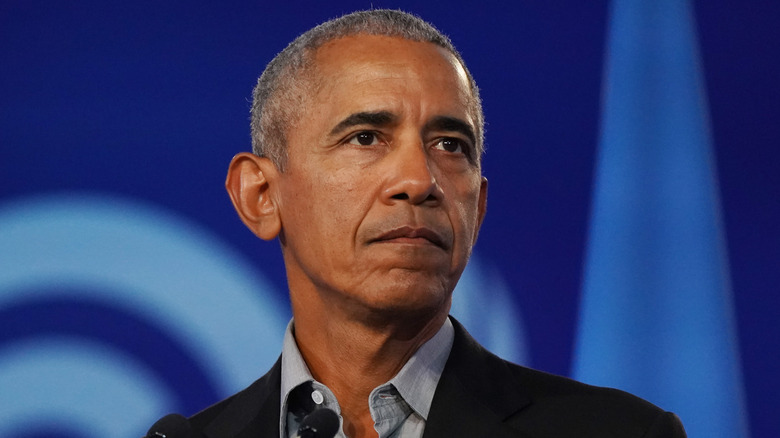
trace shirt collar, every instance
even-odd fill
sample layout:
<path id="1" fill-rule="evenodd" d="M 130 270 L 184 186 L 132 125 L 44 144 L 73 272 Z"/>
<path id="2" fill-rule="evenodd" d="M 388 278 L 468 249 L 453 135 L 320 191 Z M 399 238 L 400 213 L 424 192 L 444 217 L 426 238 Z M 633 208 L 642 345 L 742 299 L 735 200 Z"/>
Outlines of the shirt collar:
<path id="1" fill-rule="evenodd" d="M 435 390 L 451 349 L 454 338 L 454 328 L 448 317 L 442 326 L 436 334 L 419 348 L 396 375 L 386 384 L 392 384 L 403 398 L 422 418 L 426 420 L 429 412 Z M 293 333 L 293 319 L 288 324 L 284 337 L 282 353 L 281 389 L 280 406 L 280 426 L 286 423 L 287 401 L 290 392 L 299 385 L 314 380 L 297 346 Z"/>
<path id="2" fill-rule="evenodd" d="M 436 387 L 449 355 L 454 339 L 454 330 L 451 322 L 448 317 L 442 326 L 434 336 L 419 348 L 403 367 L 388 383 L 393 384 L 399 393 L 414 411 L 426 420 L 428 415 Z"/>
<path id="3" fill-rule="evenodd" d="M 301 384 L 314 380 L 297 346 L 293 333 L 293 319 L 288 324 L 284 337 L 282 353 L 281 392 L 281 414 L 284 419 L 286 408 L 285 404 L 289 394 L 292 390 Z"/>
<path id="4" fill-rule="evenodd" d="M 314 381 L 313 377 L 298 348 L 293 333 L 293 320 L 291 319 L 285 332 L 282 351 L 281 389 L 280 406 L 280 418 L 279 422 L 280 432 L 280 437 L 286 437 L 288 404 L 290 393 L 297 387 L 307 382 Z"/>

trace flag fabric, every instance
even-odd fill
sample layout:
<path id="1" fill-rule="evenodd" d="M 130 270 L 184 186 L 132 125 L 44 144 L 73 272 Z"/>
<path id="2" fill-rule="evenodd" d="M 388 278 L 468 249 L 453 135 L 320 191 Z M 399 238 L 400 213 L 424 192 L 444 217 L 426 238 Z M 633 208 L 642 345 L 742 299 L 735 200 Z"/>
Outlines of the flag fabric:
<path id="1" fill-rule="evenodd" d="M 691 438 L 748 437 L 724 230 L 721 220 L 715 162 L 708 125 L 706 95 L 697 46 L 692 5 L 682 0 L 614 0 L 611 6 L 604 84 L 601 135 L 597 157 L 593 202 L 572 376 L 584 382 L 626 390 L 678 414 Z"/>

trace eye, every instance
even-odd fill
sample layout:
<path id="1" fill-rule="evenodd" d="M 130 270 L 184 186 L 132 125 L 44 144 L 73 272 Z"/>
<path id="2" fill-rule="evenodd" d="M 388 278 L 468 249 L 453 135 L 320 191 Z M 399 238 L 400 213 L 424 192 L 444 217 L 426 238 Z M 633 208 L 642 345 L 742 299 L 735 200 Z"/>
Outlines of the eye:
<path id="1" fill-rule="evenodd" d="M 434 144 L 434 148 L 442 150 L 453 153 L 461 153 L 466 154 L 468 149 L 463 141 L 459 139 L 451 137 L 445 137 L 440 139 Z"/>
<path id="2" fill-rule="evenodd" d="M 379 143 L 378 138 L 376 134 L 370 131 L 362 131 L 353 136 L 348 139 L 347 143 L 355 145 L 367 146 L 371 145 L 375 145 Z"/>

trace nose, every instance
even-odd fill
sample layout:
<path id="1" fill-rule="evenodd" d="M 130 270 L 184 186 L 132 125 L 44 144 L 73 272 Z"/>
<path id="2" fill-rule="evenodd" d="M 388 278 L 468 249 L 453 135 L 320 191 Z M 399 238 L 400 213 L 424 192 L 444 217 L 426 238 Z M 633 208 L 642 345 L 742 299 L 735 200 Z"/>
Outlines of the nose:
<path id="1" fill-rule="evenodd" d="M 386 203 L 391 204 L 397 201 L 406 201 L 413 205 L 424 204 L 437 204 L 441 201 L 442 193 L 439 185 L 431 168 L 431 162 L 421 142 L 411 142 L 396 149 L 388 157 L 388 172 L 389 176 L 383 194 L 383 198 Z"/>

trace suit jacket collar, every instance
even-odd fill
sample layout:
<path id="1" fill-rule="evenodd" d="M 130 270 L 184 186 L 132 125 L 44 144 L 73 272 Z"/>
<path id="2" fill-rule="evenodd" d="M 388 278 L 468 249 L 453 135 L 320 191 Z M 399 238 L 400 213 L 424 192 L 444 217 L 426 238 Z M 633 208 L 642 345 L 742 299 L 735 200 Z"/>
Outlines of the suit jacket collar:
<path id="1" fill-rule="evenodd" d="M 424 438 L 440 438 L 457 436 L 480 437 L 518 437 L 520 433 L 505 422 L 532 402 L 505 362 L 480 346 L 455 319 L 451 317 L 455 330 L 455 339 L 451 353 L 436 390 L 425 429 Z"/>
<path id="2" fill-rule="evenodd" d="M 279 358 L 269 372 L 246 389 L 232 397 L 219 415 L 206 426 L 203 431 L 208 438 L 240 438 L 277 437 L 279 433 L 280 410 L 279 406 L 281 381 L 281 358 Z"/>

